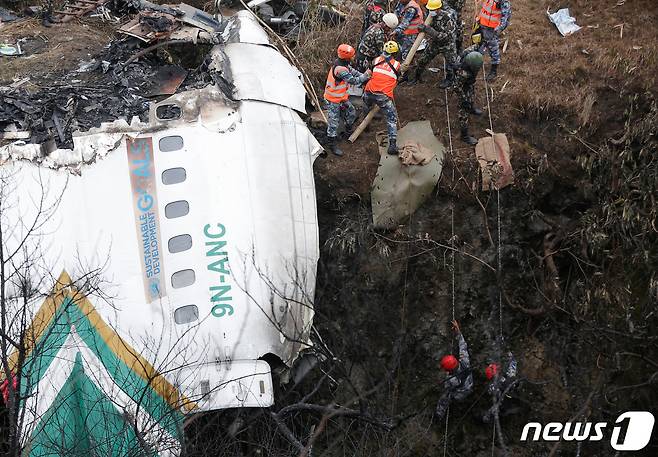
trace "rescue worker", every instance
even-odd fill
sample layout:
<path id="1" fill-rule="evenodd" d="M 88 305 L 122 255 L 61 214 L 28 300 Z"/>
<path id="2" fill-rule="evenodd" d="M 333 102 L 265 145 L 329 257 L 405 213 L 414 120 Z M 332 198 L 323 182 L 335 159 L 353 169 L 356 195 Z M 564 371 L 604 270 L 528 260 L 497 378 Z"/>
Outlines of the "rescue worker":
<path id="1" fill-rule="evenodd" d="M 388 138 L 389 142 L 387 152 L 393 155 L 398 153 L 397 144 L 397 114 L 394 102 L 394 90 L 397 85 L 401 70 L 401 64 L 392 56 L 400 50 L 398 44 L 394 41 L 389 41 L 384 44 L 383 53 L 373 61 L 373 65 L 372 76 L 366 85 L 364 91 L 363 100 L 368 109 L 371 109 L 373 105 L 377 105 L 384 113 L 386 117 Z"/>
<path id="2" fill-rule="evenodd" d="M 474 87 L 478 73 L 483 64 L 483 55 L 472 46 L 468 48 L 463 52 L 458 66 L 455 72 L 455 84 L 454 86 L 459 98 L 459 106 L 458 117 L 462 141 L 470 145 L 476 145 L 478 140 L 469 134 L 468 128 L 469 114 L 481 115 L 482 111 L 474 106 L 473 100 L 474 96 Z"/>
<path id="3" fill-rule="evenodd" d="M 492 398 L 493 402 L 492 407 L 484 413 L 483 418 L 484 422 L 489 422 L 499 415 L 503 401 L 510 390 L 518 383 L 517 377 L 517 363 L 515 358 L 511 352 L 508 352 L 508 363 L 507 368 L 504 374 L 499 373 L 501 367 L 496 363 L 492 363 L 487 366 L 485 370 L 485 376 L 490 382 L 487 389 Z"/>
<path id="4" fill-rule="evenodd" d="M 399 19 L 399 23 L 392 35 L 399 45 L 401 52 L 401 58 L 404 61 L 415 40 L 420 32 L 420 27 L 424 21 L 424 14 L 422 9 L 416 0 L 400 0 L 395 9 L 395 13 Z"/>
<path id="5" fill-rule="evenodd" d="M 386 12 L 384 8 L 387 2 L 386 0 L 369 0 L 366 5 L 364 10 L 364 14 L 361 35 L 362 36 L 368 29 L 372 25 L 380 22 L 382 17 Z"/>
<path id="6" fill-rule="evenodd" d="M 387 40 L 387 37 L 398 24 L 398 17 L 393 13 L 387 13 L 383 16 L 381 21 L 370 26 L 363 36 L 357 50 L 357 55 L 355 61 L 355 67 L 360 71 L 364 71 L 370 67 L 374 59 L 382 54 L 384 45 Z"/>
<path id="7" fill-rule="evenodd" d="M 455 33 L 456 51 L 458 54 L 462 52 L 463 35 L 464 33 L 462 15 L 463 8 L 465 4 L 465 0 L 447 0 L 448 5 L 455 11 L 456 19 L 456 31 Z"/>
<path id="8" fill-rule="evenodd" d="M 353 47 L 347 44 L 340 44 L 337 50 L 337 59 L 329 70 L 326 82 L 324 94 L 328 115 L 327 138 L 327 147 L 336 155 L 340 156 L 344 154 L 338 147 L 337 132 L 341 116 L 344 115 L 345 125 L 345 133 L 349 136 L 353 131 L 356 118 L 356 109 L 349 100 L 348 90 L 350 85 L 360 85 L 367 81 L 372 74 L 369 70 L 364 73 L 359 72 L 351 67 L 350 63 L 356 54 Z"/>
<path id="9" fill-rule="evenodd" d="M 501 59 L 499 45 L 499 34 L 508 26 L 511 15 L 511 5 L 509 0 L 484 0 L 478 18 L 481 29 L 482 40 L 480 44 L 479 52 L 484 53 L 485 48 L 488 50 L 491 57 L 491 67 L 487 75 L 486 81 L 493 81 L 497 76 L 497 72 Z"/>
<path id="10" fill-rule="evenodd" d="M 467 344 L 461 332 L 457 321 L 453 320 L 452 325 L 458 339 L 459 351 L 459 360 L 453 355 L 447 355 L 442 358 L 440 362 L 441 368 L 447 372 L 448 376 L 443 383 L 443 392 L 437 404 L 435 412 L 437 419 L 442 419 L 445 415 L 449 405 L 452 400 L 462 401 L 473 391 L 473 380 Z"/>
<path id="11" fill-rule="evenodd" d="M 428 41 L 427 46 L 418 60 L 414 71 L 408 80 L 409 84 L 413 84 L 418 81 L 421 81 L 421 77 L 428 64 L 433 60 L 436 55 L 442 54 L 446 61 L 446 68 L 445 79 L 441 82 L 439 87 L 444 89 L 452 85 L 454 78 L 454 68 L 457 62 L 457 58 L 455 42 L 456 24 L 455 20 L 456 16 L 454 11 L 441 0 L 429 0 L 427 4 L 428 13 L 432 20 L 430 25 L 421 25 L 420 30 L 425 33 Z"/>

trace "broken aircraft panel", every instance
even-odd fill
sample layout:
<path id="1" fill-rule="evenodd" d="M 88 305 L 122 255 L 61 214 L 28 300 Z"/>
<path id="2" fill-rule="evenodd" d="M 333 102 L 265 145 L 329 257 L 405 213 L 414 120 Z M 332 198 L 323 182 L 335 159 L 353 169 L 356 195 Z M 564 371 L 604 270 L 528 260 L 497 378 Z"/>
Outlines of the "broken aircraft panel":
<path id="1" fill-rule="evenodd" d="M 15 266 L 38 258 L 30 280 L 37 290 L 29 299 L 29 310 L 37 319 L 30 328 L 41 329 L 30 350 L 37 373 L 21 373 L 22 389 L 29 398 L 25 442 L 38 447 L 40 436 L 47 436 L 49 411 L 60 404 L 62 390 L 76 377 L 84 392 L 113 399 L 99 405 L 135 416 L 142 425 L 157 423 L 167 438 L 142 437 L 162 455 L 175 455 L 180 451 L 176 412 L 163 417 L 159 405 L 184 413 L 236 407 L 267 407 L 274 402 L 270 365 L 261 358 L 273 354 L 289 366 L 310 343 L 316 268 L 319 252 L 315 191 L 312 166 L 321 148 L 297 113 L 304 110 L 304 89 L 298 73 L 269 43 L 233 42 L 224 48 L 236 90 L 233 102 L 215 85 L 183 91 L 150 106 L 147 120 L 119 120 L 73 135 L 74 149 L 57 149 L 43 158 L 41 144 L 12 143 L 0 148 L 3 164 L 3 242 L 6 250 L 17 250 Z M 231 27 L 254 29 L 253 19 L 238 14 Z M 153 397 L 149 404 L 134 404 L 140 387 Z M 38 346 L 45 343 L 54 354 L 44 360 Z M 86 411 L 84 417 L 92 418 L 102 413 Z M 126 431 L 125 443 L 134 438 Z M 38 230 L 28 230 L 38 220 Z"/>

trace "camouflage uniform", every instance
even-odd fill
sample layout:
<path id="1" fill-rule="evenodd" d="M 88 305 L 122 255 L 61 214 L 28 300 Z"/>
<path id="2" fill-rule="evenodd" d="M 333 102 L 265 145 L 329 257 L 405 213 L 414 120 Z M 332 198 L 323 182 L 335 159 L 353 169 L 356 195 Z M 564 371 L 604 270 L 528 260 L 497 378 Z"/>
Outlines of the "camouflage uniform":
<path id="1" fill-rule="evenodd" d="M 401 57 L 403 61 L 405 60 L 409 51 L 418 35 L 414 34 L 408 35 L 403 33 L 417 14 L 415 9 L 410 7 L 400 2 L 395 9 L 395 13 L 399 19 L 399 23 L 394 31 L 396 40 L 400 48 Z"/>
<path id="2" fill-rule="evenodd" d="M 459 354 L 459 366 L 457 371 L 449 374 L 451 375 L 443 382 L 443 392 L 437 404 L 435 412 L 438 419 L 442 419 L 445 415 L 451 400 L 463 401 L 473 391 L 473 378 L 471 373 L 469 356 L 467 344 L 462 334 L 458 332 Z"/>
<path id="3" fill-rule="evenodd" d="M 363 97 L 363 101 L 370 110 L 374 104 L 375 105 L 379 106 L 386 116 L 387 130 L 389 140 L 389 144 L 391 141 L 395 142 L 397 138 L 397 111 L 394 102 L 386 94 L 380 93 L 376 93 L 365 91 Z"/>
<path id="4" fill-rule="evenodd" d="M 500 412 L 500 408 L 504 399 L 506 394 L 517 384 L 517 362 L 512 353 L 508 353 L 509 360 L 507 369 L 504 375 L 497 375 L 489 385 L 487 389 L 493 400 L 493 404 L 491 408 L 484 413 L 483 420 L 487 423 Z"/>
<path id="5" fill-rule="evenodd" d="M 466 129 L 468 126 L 469 115 L 473 109 L 474 87 L 477 75 L 467 69 L 463 68 L 461 64 L 466 54 L 472 51 L 477 50 L 475 46 L 471 46 L 463 51 L 459 59 L 459 65 L 456 66 L 454 87 L 459 99 L 459 107 L 458 116 L 460 129 Z"/>
<path id="6" fill-rule="evenodd" d="M 328 119 L 327 132 L 327 136 L 331 138 L 337 137 L 337 132 L 340 121 L 341 113 L 344 117 L 346 126 L 352 126 L 356 119 L 356 110 L 352 103 L 348 99 L 340 103 L 331 102 L 325 99 L 325 104 L 327 111 Z M 356 86 L 361 85 L 369 79 L 369 76 L 358 71 L 352 68 L 349 64 L 339 60 L 334 64 L 334 68 L 340 65 L 348 70 L 335 74 L 335 77 L 346 82 L 350 85 Z"/>
<path id="7" fill-rule="evenodd" d="M 428 41 L 427 46 L 418 60 L 417 65 L 418 72 L 422 72 L 433 59 L 436 55 L 441 54 L 445 57 L 448 72 L 457 65 L 457 58 L 454 35 L 456 30 L 455 13 L 451 8 L 445 6 L 437 10 L 431 25 L 424 28 Z"/>
<path id="8" fill-rule="evenodd" d="M 383 15 L 387 12 L 382 8 L 380 0 L 376 1 L 372 0 L 367 3 L 364 12 L 363 22 L 361 34 L 363 36 L 366 31 L 374 24 L 376 24 L 382 21 Z"/>
<path id="9" fill-rule="evenodd" d="M 465 0 L 447 0 L 447 5 L 452 8 L 455 12 L 456 16 L 456 30 L 455 35 L 456 47 L 457 53 L 461 52 L 462 48 L 463 39 L 464 31 L 464 26 L 462 18 L 462 14 L 463 8 L 465 4 Z"/>
<path id="10" fill-rule="evenodd" d="M 502 13 L 500 24 L 495 29 L 490 27 L 481 26 L 481 30 L 482 40 L 479 46 L 478 51 L 484 55 L 485 48 L 489 51 L 491 58 L 491 62 L 494 66 L 500 64 L 501 59 L 499 47 L 499 34 L 508 26 L 511 15 L 511 6 L 509 0 L 499 0 L 498 3 Z"/>
<path id="11" fill-rule="evenodd" d="M 373 60 L 383 52 L 383 46 L 387 39 L 386 33 L 384 29 L 385 27 L 381 22 L 370 26 L 363 36 L 359 44 L 355 61 L 355 67 L 360 71 L 364 71 L 370 67 Z"/>

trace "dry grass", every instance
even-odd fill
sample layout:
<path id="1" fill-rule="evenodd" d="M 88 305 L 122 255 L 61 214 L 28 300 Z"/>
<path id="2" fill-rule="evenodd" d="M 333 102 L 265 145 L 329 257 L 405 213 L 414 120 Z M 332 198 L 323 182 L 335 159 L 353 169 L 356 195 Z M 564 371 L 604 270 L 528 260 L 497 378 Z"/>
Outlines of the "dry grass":
<path id="1" fill-rule="evenodd" d="M 347 19 L 342 24 L 333 27 L 325 24 L 320 20 L 318 10 L 312 7 L 301 22 L 301 31 L 298 42 L 293 50 L 300 63 L 311 79 L 315 88 L 321 92 L 324 86 L 328 69 L 335 58 L 337 46 L 342 43 L 347 43 L 357 48 L 361 29 L 362 7 L 353 4 L 348 7 L 341 7 L 341 11 L 347 13 Z"/>
<path id="2" fill-rule="evenodd" d="M 558 120 L 575 128 L 597 124 L 594 119 L 600 111 L 614 112 L 623 105 L 620 97 L 625 93 L 651 91 L 656 93 L 656 80 L 655 69 L 658 64 L 658 53 L 654 45 L 657 36 L 655 28 L 647 26 L 658 20 L 658 13 L 652 0 L 630 0 L 619 6 L 611 4 L 604 8 L 598 4 L 582 0 L 571 1 L 569 5 L 570 11 L 582 29 L 569 37 L 562 37 L 546 16 L 547 7 L 553 12 L 564 5 L 554 1 L 527 0 L 513 2 L 512 24 L 504 34 L 510 41 L 507 52 L 503 55 L 502 76 L 498 85 L 510 80 L 505 90 L 505 100 L 520 113 L 520 117 L 535 121 Z M 618 25 L 624 23 L 622 38 Z"/>
<path id="3" fill-rule="evenodd" d="M 33 19 L 5 24 L 0 29 L 0 42 L 14 43 L 21 38 L 31 38 L 35 44 L 23 47 L 29 49 L 35 48 L 34 52 L 27 52 L 24 56 L 0 59 L 0 84 L 8 84 L 15 80 L 29 77 L 31 84 L 38 84 L 53 74 L 64 73 L 78 67 L 81 61 L 88 60 L 113 39 L 113 26 L 96 20 L 72 21 L 63 26 L 47 28 L 41 25 L 40 21 Z"/>

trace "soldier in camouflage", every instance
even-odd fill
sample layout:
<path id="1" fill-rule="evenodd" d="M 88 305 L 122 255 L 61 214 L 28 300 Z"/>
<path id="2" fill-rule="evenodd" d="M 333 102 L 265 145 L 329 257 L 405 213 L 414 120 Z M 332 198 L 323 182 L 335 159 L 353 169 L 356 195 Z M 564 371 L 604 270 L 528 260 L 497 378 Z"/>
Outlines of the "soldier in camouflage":
<path id="1" fill-rule="evenodd" d="M 461 332 L 457 321 L 453 320 L 452 324 L 457 336 L 459 348 L 459 360 L 452 355 L 447 355 L 442 358 L 440 363 L 442 368 L 448 372 L 448 376 L 443 383 L 443 392 L 436 406 L 435 415 L 437 419 L 441 419 L 445 416 L 451 400 L 462 401 L 473 391 L 473 379 L 467 344 Z"/>
<path id="2" fill-rule="evenodd" d="M 382 17 L 386 12 L 384 8 L 386 5 L 386 0 L 369 0 L 366 5 L 364 12 L 361 36 L 362 37 L 368 29 L 372 25 L 380 22 Z"/>
<path id="3" fill-rule="evenodd" d="M 455 34 L 456 44 L 456 50 L 457 54 L 461 53 L 463 46 L 463 42 L 464 26 L 462 18 L 462 14 L 463 8 L 465 4 L 465 0 L 446 0 L 449 6 L 455 11 L 456 15 L 456 30 Z"/>
<path id="4" fill-rule="evenodd" d="M 456 16 L 454 11 L 440 0 L 429 0 L 427 4 L 427 8 L 429 12 L 429 16 L 433 18 L 430 25 L 422 25 L 420 30 L 426 34 L 428 41 L 427 46 L 418 60 L 416 67 L 408 80 L 410 84 L 421 81 L 421 77 L 428 64 L 433 60 L 436 55 L 442 54 L 446 61 L 446 69 L 445 78 L 439 86 L 441 88 L 446 88 L 453 84 L 454 76 L 454 68 L 457 62 L 457 57 L 455 44 L 456 22 Z"/>
<path id="5" fill-rule="evenodd" d="M 386 13 L 380 22 L 375 24 L 371 25 L 363 36 L 359 44 L 355 61 L 355 68 L 360 71 L 366 71 L 371 65 L 373 60 L 382 53 L 384 44 L 387 41 L 387 37 L 398 24 L 398 20 L 396 15 L 392 13 Z"/>
<path id="6" fill-rule="evenodd" d="M 400 48 L 402 60 L 404 61 L 414 42 L 420 32 L 419 27 L 423 21 L 423 11 L 415 0 L 400 0 L 395 9 L 395 13 L 399 20 L 399 25 L 394 29 L 393 35 Z"/>
<path id="7" fill-rule="evenodd" d="M 506 371 L 502 374 L 499 373 L 500 368 L 497 363 L 492 363 L 485 368 L 485 376 L 490 382 L 487 389 L 492 398 L 492 406 L 484 413 L 483 418 L 484 422 L 489 422 L 493 419 L 497 420 L 504 400 L 510 391 L 518 384 L 517 373 L 517 362 L 512 352 L 507 352 L 508 362 Z"/>
<path id="8" fill-rule="evenodd" d="M 455 82 L 454 87 L 459 99 L 459 107 L 458 116 L 461 135 L 461 140 L 470 145 L 477 145 L 477 139 L 470 135 L 468 129 L 469 114 L 481 115 L 482 111 L 474 106 L 473 100 L 474 96 L 474 87 L 478 73 L 483 63 L 483 58 L 482 54 L 476 51 L 474 45 L 464 50 L 460 57 L 459 64 L 455 72 Z"/>
<path id="9" fill-rule="evenodd" d="M 487 81 L 493 81 L 497 76 L 497 72 L 501 59 L 499 47 L 499 36 L 506 28 L 509 24 L 511 16 L 511 5 L 509 0 L 484 0 L 478 18 L 481 30 L 481 35 L 482 39 L 478 51 L 483 54 L 486 48 L 491 56 L 491 68 L 487 74 Z"/>
<path id="10" fill-rule="evenodd" d="M 327 132 L 327 145 L 334 155 L 342 156 L 343 152 L 338 146 L 338 128 L 342 114 L 345 120 L 345 130 L 348 137 L 352 133 L 356 117 L 356 109 L 349 100 L 348 90 L 350 85 L 359 86 L 369 80 L 371 75 L 370 71 L 362 73 L 352 68 L 350 64 L 355 55 L 355 51 L 353 47 L 347 44 L 341 44 L 337 50 L 337 59 L 330 69 L 326 79 L 324 96 L 328 119 Z"/>

